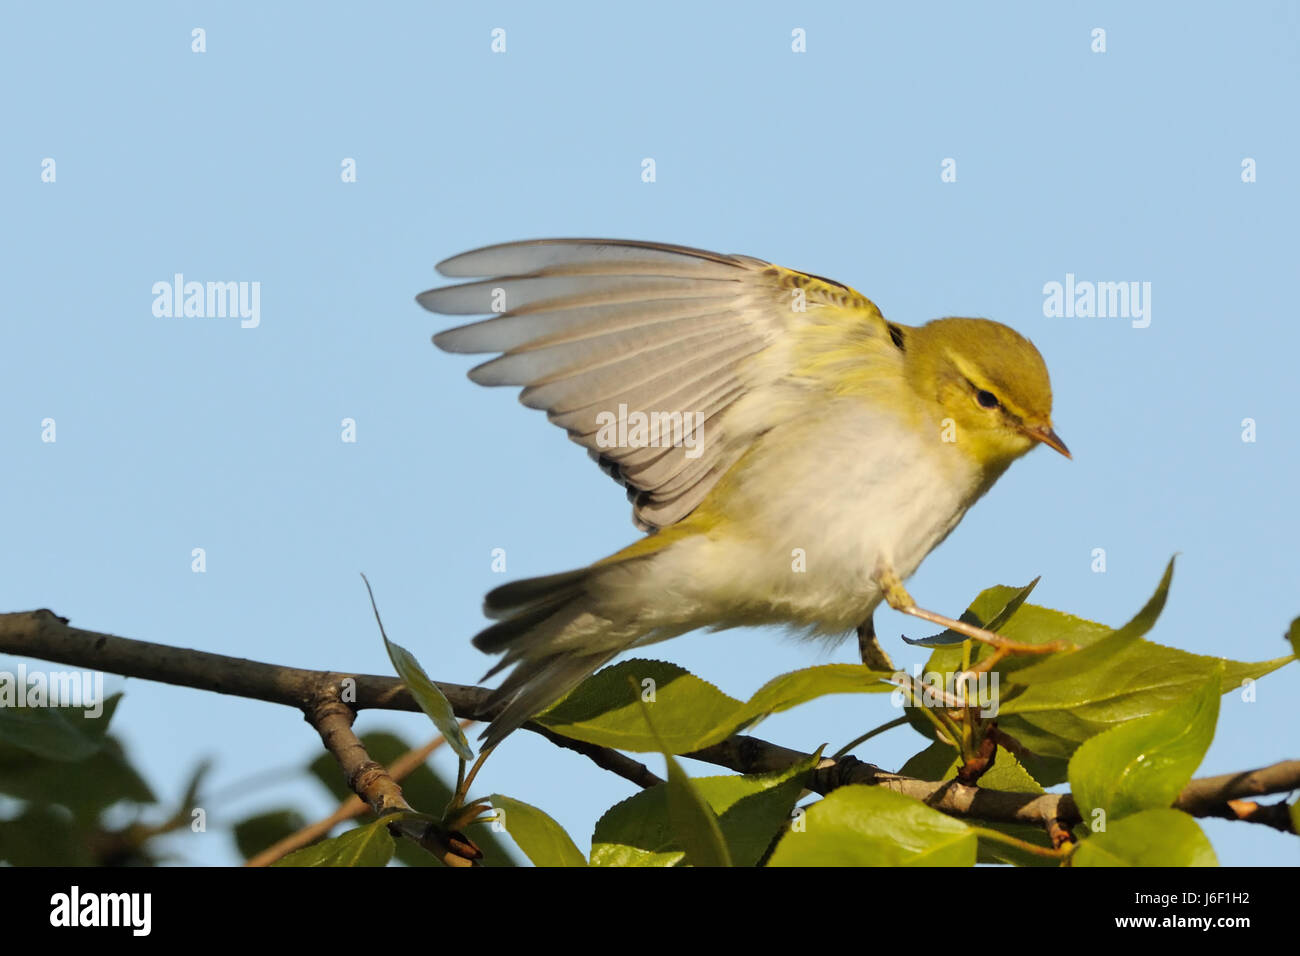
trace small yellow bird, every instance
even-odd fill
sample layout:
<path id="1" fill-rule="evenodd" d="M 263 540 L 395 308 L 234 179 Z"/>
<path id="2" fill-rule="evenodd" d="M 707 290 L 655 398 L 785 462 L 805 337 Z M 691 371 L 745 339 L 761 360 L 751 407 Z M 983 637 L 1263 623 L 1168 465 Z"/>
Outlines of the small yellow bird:
<path id="1" fill-rule="evenodd" d="M 976 318 L 942 318 L 914 328 L 888 321 L 868 298 L 840 283 L 752 258 L 657 243 L 590 239 L 547 239 L 495 245 L 448 258 L 436 267 L 443 276 L 479 280 L 423 292 L 416 300 L 433 313 L 494 316 L 439 333 L 433 343 L 451 353 L 503 353 L 468 373 L 479 384 L 522 386 L 522 404 L 541 409 L 628 491 L 635 522 L 648 535 L 586 568 L 504 584 L 485 596 L 485 615 L 497 621 L 473 638 L 476 648 L 504 655 L 486 676 L 514 666 L 491 700 L 498 712 L 483 737 L 490 747 L 621 652 L 697 629 L 780 624 L 809 636 L 844 637 L 857 628 L 863 661 L 879 669 L 893 669 L 875 641 L 871 615 L 883 600 L 896 609 L 994 644 L 1002 640 L 988 631 L 918 608 L 901 585 L 1013 461 L 1041 442 L 1070 457 L 1052 425 L 1048 370 L 1034 345 L 1004 324 Z"/>

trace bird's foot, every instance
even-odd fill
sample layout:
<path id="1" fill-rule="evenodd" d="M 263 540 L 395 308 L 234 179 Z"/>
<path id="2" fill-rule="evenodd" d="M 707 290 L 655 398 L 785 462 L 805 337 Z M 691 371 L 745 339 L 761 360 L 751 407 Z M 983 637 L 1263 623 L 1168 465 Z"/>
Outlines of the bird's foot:
<path id="1" fill-rule="evenodd" d="M 966 637 L 989 645 L 1001 652 L 999 658 L 1014 654 L 1047 654 L 1067 650 L 1069 645 L 1060 641 L 1043 644 L 1028 644 L 1007 639 L 991 631 L 964 621 L 956 620 L 919 607 L 915 603 L 892 568 L 882 567 L 876 571 L 876 580 L 887 603 L 895 610 L 951 630 Z"/>

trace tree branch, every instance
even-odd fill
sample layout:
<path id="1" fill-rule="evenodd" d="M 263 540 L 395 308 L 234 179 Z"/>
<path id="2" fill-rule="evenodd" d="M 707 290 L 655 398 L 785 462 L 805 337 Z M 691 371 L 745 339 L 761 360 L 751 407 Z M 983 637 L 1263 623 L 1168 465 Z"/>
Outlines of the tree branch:
<path id="1" fill-rule="evenodd" d="M 197 689 L 292 706 L 306 712 L 324 688 L 341 686 L 344 681 L 355 681 L 354 709 L 420 710 L 399 678 L 301 669 L 111 635 L 69 626 L 66 619 L 44 609 L 35 611 L 0 614 L 0 651 Z M 491 718 L 486 705 L 489 691 L 478 687 L 440 682 L 439 686 L 461 718 L 476 720 Z"/>
<path id="2" fill-rule="evenodd" d="M 420 710 L 398 678 L 292 668 L 115 636 L 73 627 L 49 610 L 0 614 L 0 651 L 296 707 L 309 716 L 320 701 L 340 701 L 340 688 L 345 681 L 355 681 L 353 709 Z M 849 756 L 825 761 L 811 775 L 808 787 L 821 795 L 846 784 L 885 786 L 954 816 L 1059 829 L 1072 827 L 1083 819 L 1070 794 L 1028 794 L 989 790 L 953 782 L 932 782 L 901 776 Z M 1261 806 L 1245 798 L 1300 789 L 1300 759 L 1254 770 L 1193 780 L 1173 805 L 1197 817 L 1219 817 L 1263 824 L 1293 833 L 1285 804 Z M 738 734 L 707 749 L 683 755 L 743 773 L 784 770 L 809 755 L 750 736 Z M 645 766 L 615 750 L 566 738 L 532 721 L 523 727 L 584 755 L 602 767 L 644 788 L 662 782 Z M 437 682 L 460 719 L 490 720 L 489 691 L 479 687 Z M 354 753 L 336 715 L 321 732 L 324 741 L 329 730 L 348 756 L 339 760 L 347 773 Z"/>
<path id="3" fill-rule="evenodd" d="M 354 711 L 369 709 L 421 712 L 418 704 L 398 677 L 300 669 L 70 627 L 67 620 L 46 609 L 0 614 L 0 652 L 6 652 L 70 665 L 295 707 L 306 713 L 322 694 L 340 700 L 342 682 L 353 681 L 350 705 Z M 524 728 L 589 758 L 593 762 L 643 788 L 663 782 L 643 765 L 617 751 L 566 738 L 530 721 Z M 474 686 L 436 682 L 460 719 L 489 721 L 493 714 L 488 702 L 490 690 Z"/>
<path id="4" fill-rule="evenodd" d="M 366 803 L 377 817 L 414 810 L 406 801 L 399 786 L 385 767 L 372 759 L 351 727 L 357 713 L 326 690 L 306 711 L 306 718 L 319 733 L 326 748 L 337 760 L 351 789 Z M 425 819 L 399 818 L 390 823 L 389 829 L 408 837 L 452 867 L 471 867 L 483 856 L 481 851 L 460 832 L 449 832 Z"/>
<path id="5" fill-rule="evenodd" d="M 326 836 L 339 824 L 363 815 L 368 811 L 368 804 L 354 793 L 343 800 L 330 815 L 305 826 L 251 857 L 243 864 L 247 868 L 266 867 L 288 854 Z M 408 750 L 387 769 L 393 780 L 398 782 L 422 765 L 432 753 L 447 741 L 440 733 L 422 746 Z M 462 721 L 462 729 L 470 725 L 471 721 Z"/>

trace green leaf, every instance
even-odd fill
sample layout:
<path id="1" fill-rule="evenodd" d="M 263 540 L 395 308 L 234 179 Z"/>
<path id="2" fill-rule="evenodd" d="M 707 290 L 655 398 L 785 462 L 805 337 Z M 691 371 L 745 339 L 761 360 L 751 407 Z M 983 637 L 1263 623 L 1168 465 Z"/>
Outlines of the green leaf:
<path id="1" fill-rule="evenodd" d="M 1105 832 L 1091 834 L 1081 842 L 1071 858 L 1071 865 L 1079 867 L 1113 867 L 1118 866 L 1165 867 L 1218 866 L 1218 861 L 1210 842 L 1194 819 L 1183 812 L 1167 808 L 1147 810 L 1110 822 Z"/>
<path id="2" fill-rule="evenodd" d="M 1221 665 L 1196 692 L 1161 714 L 1133 720 L 1083 742 L 1070 761 L 1068 774 L 1075 802 L 1085 819 L 1097 808 L 1104 810 L 1111 821 L 1147 809 L 1168 808 L 1191 779 L 1211 743 L 1217 722 L 1223 669 Z"/>
<path id="3" fill-rule="evenodd" d="M 1059 868 L 1060 858 L 1042 856 L 1003 842 L 984 838 L 979 844 L 977 861 L 981 863 L 1006 864 L 1022 867 L 1042 867 Z M 984 822 L 982 826 L 1044 849 L 1052 849 L 1051 842 L 1042 826 Z"/>
<path id="4" fill-rule="evenodd" d="M 31 805 L 16 819 L 0 820 L 0 861 L 14 867 L 88 867 L 102 864 L 91 852 L 87 829 L 56 808 L 47 806 Z"/>
<path id="5" fill-rule="evenodd" d="M 208 758 L 200 761 L 192 772 L 183 795 L 178 806 L 183 810 L 189 810 L 194 808 L 198 800 L 203 781 L 207 778 L 212 768 L 212 762 Z"/>
<path id="6" fill-rule="evenodd" d="M 997 668 L 1003 680 L 1016 684 L 1038 684 L 1076 676 L 1088 669 L 1097 666 L 1149 631 L 1164 606 L 1172 577 L 1173 563 L 1172 558 L 1153 596 L 1130 622 L 1118 630 L 1074 615 L 1035 605 L 1023 604 L 1023 597 L 1008 587 L 987 588 L 972 604 L 962 617 L 976 623 L 991 617 L 999 634 L 1020 643 L 1035 645 L 1059 642 L 1075 644 L 1080 650 L 1055 654 L 1045 658 L 1021 655 L 1006 659 Z M 961 670 L 961 648 L 943 648 L 931 656 L 926 669 L 942 672 Z M 977 644 L 971 662 L 976 663 L 994 652 L 990 646 Z M 1013 617 L 1005 612 L 1018 596 L 1020 600 Z"/>
<path id="7" fill-rule="evenodd" d="M 21 707 L 0 705 L 0 742 L 21 748 L 46 759 L 69 761 L 83 760 L 100 749 L 110 722 L 122 695 L 117 693 L 104 700 L 100 717 L 88 717 L 84 707 Z M 16 680 L 10 687 L 10 694 L 25 693 L 26 688 L 16 686 Z"/>
<path id="8" fill-rule="evenodd" d="M 1041 575 L 1012 595 L 1003 606 L 987 623 L 973 614 L 974 604 L 958 619 L 996 633 L 1023 604 L 1040 580 Z M 946 629 L 939 634 L 931 637 L 918 639 L 902 638 L 906 643 L 917 646 L 944 646 L 964 644 L 969 638 L 950 629 Z M 1003 586 L 1008 591 L 1014 590 Z"/>
<path id="9" fill-rule="evenodd" d="M 720 726 L 715 733 L 721 733 L 717 740 L 725 739 L 741 728 L 771 714 L 787 710 L 814 699 L 832 694 L 853 693 L 893 693 L 895 686 L 883 682 L 892 676 L 892 672 L 874 671 L 862 665 L 840 664 L 827 664 L 798 670 L 781 675 L 764 684 L 741 709 L 741 723 L 729 729 Z"/>
<path id="10" fill-rule="evenodd" d="M 980 779 L 978 785 L 987 789 L 1011 792 L 1040 793 L 1046 792 L 1011 752 L 999 745 L 994 765 Z M 935 742 L 909 760 L 899 772 L 903 775 L 934 781 L 955 779 L 960 762 L 955 750 L 948 745 Z M 1057 861 L 1026 852 L 1006 844 L 986 839 L 979 844 L 979 863 L 1009 863 L 1020 866 L 1058 866 Z M 1045 848 L 1052 846 L 1041 826 L 983 823 L 983 826 Z"/>
<path id="11" fill-rule="evenodd" d="M 665 751 L 667 766 L 668 811 L 674 832 L 684 849 L 687 863 L 697 867 L 730 867 L 732 863 L 717 817 L 674 757 Z"/>
<path id="12" fill-rule="evenodd" d="M 591 866 L 674 866 L 684 861 L 685 855 L 677 841 L 669 819 L 667 789 L 665 783 L 646 789 L 615 805 L 605 812 L 596 824 L 592 839 Z"/>
<path id="13" fill-rule="evenodd" d="M 1020 758 L 1022 764 L 1035 780 L 1046 786 L 1051 786 L 1063 783 L 1067 780 L 1068 772 L 1068 758 L 1052 757 L 1045 757 L 1031 753 L 1023 753 Z"/>
<path id="14" fill-rule="evenodd" d="M 792 812 L 803 790 L 806 776 L 820 761 L 821 749 L 816 753 L 783 771 L 752 775 L 728 775 L 693 779 L 695 785 L 718 816 L 719 824 L 734 866 L 756 866 L 770 849 L 777 835 L 790 820 Z"/>
<path id="15" fill-rule="evenodd" d="M 1066 679 L 1074 679 L 1080 674 L 1099 666 L 1149 632 L 1165 606 L 1174 568 L 1174 559 L 1171 558 L 1155 592 L 1144 607 L 1125 625 L 1111 634 L 1078 651 L 1054 654 L 1039 662 L 1017 670 L 1009 678 L 1016 684 L 1041 684 Z"/>
<path id="16" fill-rule="evenodd" d="M 986 789 L 1009 792 L 1042 794 L 1046 791 L 1026 770 L 1014 755 L 998 744 L 994 765 L 979 778 L 978 785 Z M 955 760 L 951 770 L 952 776 L 956 777 L 957 763 Z"/>
<path id="17" fill-rule="evenodd" d="M 1300 616 L 1292 621 L 1286 637 L 1290 644 L 1294 656 L 1300 657 Z"/>
<path id="18" fill-rule="evenodd" d="M 1257 678 L 1291 661 L 1290 657 L 1255 663 L 1245 663 L 1198 655 L 1140 640 L 1115 655 L 1105 664 L 1079 676 L 1078 680 L 1032 686 L 1000 707 L 998 726 L 1040 757 L 1066 759 L 1087 739 L 1133 719 L 1159 714 L 1198 691 L 1209 677 L 1223 667 L 1220 692 L 1236 691 L 1244 678 Z M 1046 762 L 1038 766 L 1026 764 L 1044 786 L 1064 780 L 1064 764 L 1059 762 L 1051 770 Z"/>
<path id="19" fill-rule="evenodd" d="M 692 782 L 715 813 L 734 866 L 756 866 L 789 819 L 808 773 L 820 760 L 819 752 L 783 771 L 752 775 L 727 775 L 693 778 Z M 684 862 L 684 854 L 675 839 L 669 815 L 666 785 L 659 785 L 640 792 L 609 809 L 597 823 L 593 837 L 592 866 L 672 866 Z"/>
<path id="20" fill-rule="evenodd" d="M 928 781 L 939 781 L 946 779 L 949 769 L 955 767 L 957 754 L 953 746 L 934 740 L 930 745 L 909 759 L 899 770 L 898 774 Z"/>
<path id="21" fill-rule="evenodd" d="M 369 583 L 363 575 L 377 623 L 389 657 L 395 669 L 422 710 L 431 720 L 461 759 L 471 763 L 476 757 L 462 730 L 451 706 L 439 688 L 427 675 L 414 656 L 403 647 L 392 642 L 387 637 Z"/>
<path id="22" fill-rule="evenodd" d="M 667 662 L 633 659 L 604 669 L 585 681 L 568 696 L 535 719 L 541 724 L 568 737 L 632 752 L 652 752 L 661 749 L 640 714 L 643 699 L 653 687 L 654 725 L 666 749 L 674 753 L 688 753 L 715 744 L 766 716 L 831 693 L 891 693 L 895 688 L 881 681 L 891 675 L 858 665 L 834 664 L 808 668 L 778 676 L 760 688 L 746 703 L 737 700 L 678 666 Z"/>
<path id="23" fill-rule="evenodd" d="M 979 779 L 978 785 L 987 789 L 1012 792 L 1041 793 L 1045 792 L 1035 779 L 1030 775 L 1011 752 L 998 744 L 993 767 L 986 771 Z M 952 747 L 936 742 L 911 758 L 900 770 L 898 774 L 928 781 L 941 781 L 955 779 L 960 763 L 960 757 Z"/>
<path id="24" fill-rule="evenodd" d="M 1046 664 L 1024 656 L 1006 659 L 992 672 L 998 675 L 1000 691 L 999 727 L 1034 753 L 1021 759 L 1028 771 L 1045 787 L 1065 781 L 1068 759 L 1083 741 L 1132 719 L 1162 712 L 1200 687 L 1214 668 L 1224 664 L 1222 692 L 1236 690 L 1245 679 L 1256 679 L 1294 659 L 1290 656 L 1253 664 L 1197 655 L 1122 634 L 1123 641 L 1110 640 L 1117 632 L 1103 625 L 1032 604 L 1024 604 L 998 632 L 1023 643 L 1044 643 L 1057 640 L 1071 641 L 1084 649 L 1061 658 L 1061 662 L 1092 663 L 1090 668 L 1074 674 L 1072 679 L 1018 684 L 1021 675 Z M 984 590 L 967 612 L 975 620 L 993 619 L 1016 595 L 1014 588 L 1000 587 Z M 962 648 L 946 647 L 933 651 L 925 670 L 945 674 L 962 671 Z M 1156 595 L 1126 628 L 1141 630 L 1148 625 L 1159 605 L 1169 574 L 1169 568 Z M 905 709 L 912 727 L 932 740 L 935 728 L 914 708 Z M 976 660 L 987 655 L 990 649 L 980 645 L 975 651 Z M 1103 641 L 1104 654 L 1090 650 Z"/>
<path id="25" fill-rule="evenodd" d="M 782 837 L 769 862 L 769 866 L 971 866 L 976 862 L 977 842 L 976 834 L 963 823 L 910 798 L 881 787 L 857 785 L 840 786 L 808 809 L 805 819 Z"/>
<path id="26" fill-rule="evenodd" d="M 284 808 L 251 816 L 235 824 L 233 828 L 233 836 L 240 855 L 245 859 L 249 859 L 283 839 L 297 832 L 306 825 L 306 820 L 296 809 Z"/>
<path id="27" fill-rule="evenodd" d="M 1043 644 L 1060 641 L 1073 643 L 1083 648 L 1113 633 L 1112 629 L 1096 622 L 1037 605 L 1021 602 L 1011 615 L 1005 615 L 1006 608 L 1014 603 L 1023 590 L 1005 586 L 995 586 L 982 591 L 962 615 L 962 619 L 981 626 L 1005 618 L 996 630 L 1000 635 L 1020 643 Z M 925 670 L 941 673 L 955 673 L 962 670 L 963 650 L 960 645 L 935 648 L 926 664 Z M 1004 678 L 1020 668 L 1034 665 L 1038 661 L 1035 657 L 1013 656 L 1003 661 L 996 669 Z M 993 648 L 974 641 L 972 649 L 972 664 L 993 653 Z"/>
<path id="28" fill-rule="evenodd" d="M 68 808 L 80 821 L 94 821 L 103 809 L 123 801 L 138 804 L 151 804 L 157 801 L 148 785 L 127 760 L 119 743 L 110 736 L 105 739 L 97 751 L 81 761 L 51 760 L 5 743 L 0 743 L 0 794 L 43 804 L 57 804 Z"/>
<path id="29" fill-rule="evenodd" d="M 461 759 L 471 763 L 475 758 L 474 753 L 462 730 L 450 704 L 435 683 L 429 678 L 413 655 L 404 648 L 385 639 L 386 648 L 395 669 L 423 711 L 446 738 L 448 743 Z"/>
<path id="30" fill-rule="evenodd" d="M 588 865 L 586 859 L 570 837 L 556 821 L 540 809 L 501 794 L 494 794 L 489 798 L 493 807 L 504 813 L 505 828 L 532 863 L 540 867 L 579 867 Z"/>
<path id="31" fill-rule="evenodd" d="M 997 586 L 984 590 L 961 617 L 982 627 L 984 621 L 995 622 L 1002 618 L 998 633 L 1011 640 L 1028 644 L 1045 644 L 1059 641 L 1076 644 L 1083 649 L 1113 633 L 1112 629 L 1098 623 L 1036 605 L 1016 602 L 1025 589 Z M 998 705 L 1003 710 L 1013 697 L 1010 691 L 1016 670 L 1036 665 L 1037 658 L 1027 656 L 1013 656 L 1002 661 L 988 676 L 990 684 L 995 677 L 1000 687 Z M 959 645 L 937 648 L 926 663 L 924 673 L 954 675 L 963 671 L 963 647 Z M 904 710 L 912 728 L 932 740 L 935 736 L 934 725 L 915 707 L 909 707 Z M 994 653 L 988 645 L 975 643 L 972 648 L 971 665 Z M 1014 614 L 1007 614 L 1006 609 L 1014 605 Z M 1064 779 L 1064 767 L 1062 763 L 1059 779 Z M 1023 694 L 1026 688 L 1015 689 Z"/>
<path id="32" fill-rule="evenodd" d="M 1008 792 L 1041 794 L 1046 792 L 1013 754 L 999 745 L 993 767 L 980 777 L 978 785 L 985 789 Z M 1059 861 L 1031 853 L 1001 842 L 985 839 L 979 843 L 979 862 L 1002 863 L 1020 866 L 1055 867 L 1059 865 Z M 981 825 L 1043 848 L 1051 849 L 1051 842 L 1042 826 L 1035 826 L 986 822 Z M 949 774 L 955 778 L 958 763 L 954 761 Z"/>
<path id="33" fill-rule="evenodd" d="M 641 702 L 642 717 L 666 761 L 668 817 L 674 834 L 684 851 L 688 863 L 697 867 L 730 867 L 731 860 L 716 816 L 673 755 L 665 746 L 652 721 L 648 704 Z M 629 685 L 635 694 L 639 687 L 633 680 Z"/>
<path id="34" fill-rule="evenodd" d="M 382 867 L 387 865 L 394 853 L 394 841 L 387 828 L 387 822 L 382 819 L 347 831 L 338 837 L 324 840 L 287 855 L 272 865 L 280 867 Z"/>
<path id="35" fill-rule="evenodd" d="M 535 720 L 563 736 L 637 753 L 659 751 L 659 744 L 649 730 L 641 710 L 643 697 L 653 691 L 654 725 L 665 747 L 677 753 L 698 749 L 709 728 L 729 722 L 742 704 L 679 666 L 667 662 L 633 659 L 602 669 Z M 638 689 L 634 691 L 628 681 L 633 681 Z"/>

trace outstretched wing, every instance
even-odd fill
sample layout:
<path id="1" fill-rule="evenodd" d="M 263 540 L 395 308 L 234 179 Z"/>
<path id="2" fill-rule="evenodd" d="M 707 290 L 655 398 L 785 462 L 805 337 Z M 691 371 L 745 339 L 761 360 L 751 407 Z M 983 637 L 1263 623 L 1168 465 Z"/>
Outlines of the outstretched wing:
<path id="1" fill-rule="evenodd" d="M 478 384 L 522 386 L 521 402 L 541 409 L 628 491 L 639 528 L 660 529 L 688 515 L 758 436 L 782 415 L 778 406 L 766 409 L 762 398 L 774 383 L 795 379 L 810 359 L 865 338 L 887 340 L 892 331 L 871 301 L 844 285 L 745 256 L 725 255 L 679 246 L 619 240 L 545 239 L 490 246 L 446 259 L 436 267 L 447 278 L 488 278 L 424 292 L 416 300 L 429 311 L 455 315 L 494 314 L 491 318 L 438 333 L 432 341 L 450 353 L 503 353 L 468 373 Z M 748 402 L 757 414 L 736 415 L 736 408 Z"/>

